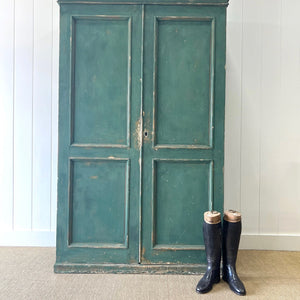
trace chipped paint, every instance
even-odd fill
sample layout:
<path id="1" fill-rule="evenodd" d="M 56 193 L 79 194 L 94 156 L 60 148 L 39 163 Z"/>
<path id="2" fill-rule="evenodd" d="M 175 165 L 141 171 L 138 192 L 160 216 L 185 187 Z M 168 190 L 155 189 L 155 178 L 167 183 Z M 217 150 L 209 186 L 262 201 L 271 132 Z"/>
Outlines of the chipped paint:
<path id="1" fill-rule="evenodd" d="M 186 265 L 188 264 L 177 264 L 179 265 L 171 264 L 120 264 L 78 264 L 60 263 L 56 263 L 54 267 L 55 273 L 84 274 L 86 273 L 93 274 L 117 273 L 124 274 L 129 273 L 136 274 L 140 273 L 151 274 L 184 274 L 188 275 L 195 274 L 203 274 L 206 270 L 206 265 L 196 264 Z"/>
<path id="2" fill-rule="evenodd" d="M 141 117 L 136 121 L 135 125 L 134 138 L 134 145 L 137 150 L 140 150 L 142 146 L 142 119 Z"/>

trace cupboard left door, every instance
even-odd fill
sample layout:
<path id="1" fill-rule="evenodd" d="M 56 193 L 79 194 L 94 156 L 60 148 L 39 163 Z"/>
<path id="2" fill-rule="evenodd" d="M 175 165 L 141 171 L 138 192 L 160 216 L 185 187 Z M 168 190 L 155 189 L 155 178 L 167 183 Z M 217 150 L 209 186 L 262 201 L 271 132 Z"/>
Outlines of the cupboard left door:
<path id="1" fill-rule="evenodd" d="M 57 255 L 55 271 L 69 266 L 69 271 L 77 271 L 88 264 L 102 264 L 108 266 L 112 264 L 138 264 L 140 227 L 140 171 L 139 162 L 141 155 L 140 144 L 141 132 L 140 128 L 141 108 L 142 15 L 140 5 L 107 5 L 61 4 L 60 27 L 60 63 L 59 128 L 58 205 L 57 234 Z"/>

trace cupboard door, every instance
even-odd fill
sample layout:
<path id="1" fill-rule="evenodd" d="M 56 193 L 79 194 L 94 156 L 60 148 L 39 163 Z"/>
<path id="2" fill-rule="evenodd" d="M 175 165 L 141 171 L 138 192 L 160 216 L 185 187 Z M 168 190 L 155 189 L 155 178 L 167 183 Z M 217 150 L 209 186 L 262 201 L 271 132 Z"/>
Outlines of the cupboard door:
<path id="1" fill-rule="evenodd" d="M 141 7 L 136 5 L 65 5 L 61 4 L 60 75 L 59 150 L 58 205 L 57 265 L 71 263 L 76 264 L 138 263 L 139 250 L 139 214 L 140 192 L 140 171 L 139 162 L 140 156 L 139 137 L 136 133 L 139 127 L 141 107 L 141 48 L 142 38 Z"/>
<path id="2" fill-rule="evenodd" d="M 225 35 L 225 8 L 213 7 L 199 7 L 150 5 L 145 7 L 144 78 L 144 107 L 143 180 L 142 225 L 142 241 L 141 262 L 145 264 L 196 264 L 205 262 L 205 256 L 202 229 L 203 213 L 210 209 L 223 210 L 223 149 L 224 145 Z"/>

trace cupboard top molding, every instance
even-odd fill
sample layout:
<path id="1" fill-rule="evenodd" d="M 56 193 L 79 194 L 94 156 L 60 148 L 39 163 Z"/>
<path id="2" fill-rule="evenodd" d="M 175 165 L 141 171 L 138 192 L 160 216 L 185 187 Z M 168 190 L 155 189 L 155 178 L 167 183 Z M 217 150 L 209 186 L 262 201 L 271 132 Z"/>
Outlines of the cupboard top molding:
<path id="1" fill-rule="evenodd" d="M 142 4 L 146 5 L 149 4 L 149 5 L 153 4 L 174 5 L 194 5 L 215 6 L 228 6 L 228 4 L 229 0 L 58 0 L 57 2 L 60 4 Z"/>

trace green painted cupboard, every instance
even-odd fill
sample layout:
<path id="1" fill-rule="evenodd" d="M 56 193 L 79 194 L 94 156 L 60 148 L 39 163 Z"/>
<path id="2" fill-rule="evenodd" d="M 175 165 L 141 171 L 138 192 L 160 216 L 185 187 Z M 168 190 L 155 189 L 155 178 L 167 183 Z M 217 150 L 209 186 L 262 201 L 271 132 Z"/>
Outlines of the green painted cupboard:
<path id="1" fill-rule="evenodd" d="M 205 255 L 202 231 L 203 213 L 210 209 L 223 210 L 224 115 L 225 85 L 226 10 L 228 0 L 143 0 L 60 0 L 60 62 L 58 190 L 57 249 L 55 272 L 62 273 L 124 272 L 139 273 L 200 273 L 205 263 Z"/>

